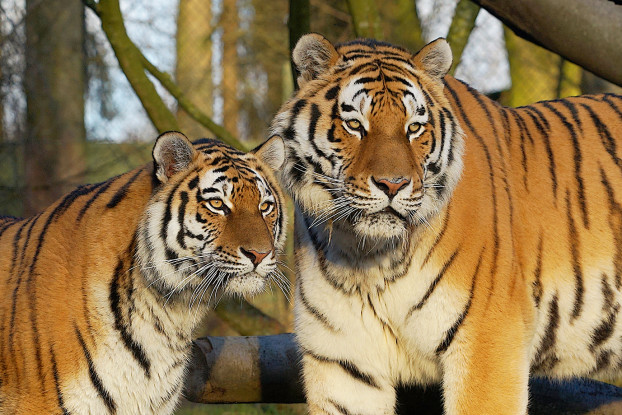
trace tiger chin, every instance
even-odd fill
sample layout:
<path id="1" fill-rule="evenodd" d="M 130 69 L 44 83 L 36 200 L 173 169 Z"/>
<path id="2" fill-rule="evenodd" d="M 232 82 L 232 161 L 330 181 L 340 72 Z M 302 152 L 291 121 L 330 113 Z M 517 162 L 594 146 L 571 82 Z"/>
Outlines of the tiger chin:
<path id="1" fill-rule="evenodd" d="M 286 157 L 278 178 L 296 203 L 295 244 L 297 271 L 295 311 L 296 336 L 302 352 L 304 385 L 310 414 L 395 414 L 395 389 L 400 385 L 441 383 L 446 415 L 527 414 L 529 374 L 563 378 L 575 376 L 619 377 L 622 364 L 622 247 L 622 97 L 610 94 L 576 97 L 513 109 L 503 107 L 447 74 L 451 66 L 451 51 L 444 39 L 433 41 L 416 54 L 376 40 L 361 39 L 335 46 L 317 33 L 301 37 L 291 56 L 298 70 L 299 89 L 279 111 L 272 125 L 273 133 L 284 138 Z"/>
<path id="2" fill-rule="evenodd" d="M 0 413 L 7 414 L 61 413 L 66 414 L 172 414 L 182 393 L 185 370 L 191 351 L 192 332 L 208 309 L 214 306 L 223 295 L 249 296 L 261 291 L 270 280 L 282 278 L 276 266 L 276 254 L 283 246 L 286 227 L 282 196 L 272 172 L 281 166 L 285 154 L 282 140 L 276 136 L 246 155 L 215 140 L 202 139 L 193 144 L 179 132 L 167 132 L 158 137 L 153 149 L 153 163 L 101 183 L 79 187 L 34 217 L 26 219 L 0 218 L 0 281 L 2 288 L 0 330 Z"/>

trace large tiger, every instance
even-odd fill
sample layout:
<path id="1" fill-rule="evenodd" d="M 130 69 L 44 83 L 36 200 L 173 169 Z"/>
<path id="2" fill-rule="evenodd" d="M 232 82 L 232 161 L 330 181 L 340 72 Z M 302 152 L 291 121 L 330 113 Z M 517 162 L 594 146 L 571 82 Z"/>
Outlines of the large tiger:
<path id="1" fill-rule="evenodd" d="M 37 215 L 27 219 L 1 219 L 0 230 L 0 414 L 170 414 L 174 409 L 182 391 L 185 368 L 191 348 L 191 333 L 208 307 L 224 294 L 251 295 L 261 290 L 270 278 L 279 278 L 274 252 L 282 247 L 285 235 L 285 216 L 280 191 L 272 174 L 283 162 L 284 149 L 281 138 L 273 138 L 248 155 L 213 140 L 200 140 L 193 146 L 181 133 L 169 132 L 158 137 L 153 150 L 154 162 L 99 184 L 81 186 Z"/>
<path id="2" fill-rule="evenodd" d="M 317 33 L 301 37 L 292 54 L 299 73 L 299 89 L 278 113 L 271 128 L 285 140 L 286 158 L 279 179 L 296 201 L 295 250 L 298 273 L 295 308 L 295 330 L 303 355 L 303 376 L 310 414 L 394 414 L 396 386 L 441 382 L 445 414 L 527 414 L 529 373 L 562 378 L 587 375 L 606 376 L 619 373 L 622 362 L 622 193 L 622 97 L 609 94 L 543 102 L 516 109 L 503 107 L 447 74 L 453 58 L 445 40 L 433 41 L 416 54 L 375 40 L 356 40 L 336 47 Z"/>

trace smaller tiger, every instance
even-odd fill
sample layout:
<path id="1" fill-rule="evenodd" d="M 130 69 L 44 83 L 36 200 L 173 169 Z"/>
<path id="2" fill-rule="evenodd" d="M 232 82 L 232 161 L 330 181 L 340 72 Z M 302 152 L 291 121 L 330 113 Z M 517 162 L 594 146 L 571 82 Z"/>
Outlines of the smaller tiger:
<path id="1" fill-rule="evenodd" d="M 81 186 L 37 215 L 26 219 L 0 217 L 0 414 L 171 414 L 178 402 L 191 349 L 192 332 L 209 307 L 225 294 L 251 295 L 261 291 L 269 280 L 282 278 L 276 266 L 276 252 L 283 247 L 286 226 L 281 193 L 272 174 L 284 161 L 284 143 L 275 136 L 247 155 L 215 140 L 200 140 L 193 145 L 182 133 L 168 132 L 158 137 L 153 150 L 153 163 L 98 184 Z"/>

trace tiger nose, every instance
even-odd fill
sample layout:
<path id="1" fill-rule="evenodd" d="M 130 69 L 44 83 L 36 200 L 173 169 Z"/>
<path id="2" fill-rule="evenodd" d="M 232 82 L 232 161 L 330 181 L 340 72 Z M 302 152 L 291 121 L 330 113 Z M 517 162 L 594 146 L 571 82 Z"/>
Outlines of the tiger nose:
<path id="1" fill-rule="evenodd" d="M 240 252 L 241 250 L 242 254 L 249 258 L 253 264 L 253 265 L 257 266 L 270 252 L 271 251 L 265 252 L 260 252 L 250 249 L 248 250 L 241 247 L 240 248 Z"/>
<path id="2" fill-rule="evenodd" d="M 374 184 L 390 198 L 394 197 L 398 191 L 410 183 L 410 180 L 402 177 L 389 179 L 383 178 L 377 179 L 372 176 L 372 180 Z"/>

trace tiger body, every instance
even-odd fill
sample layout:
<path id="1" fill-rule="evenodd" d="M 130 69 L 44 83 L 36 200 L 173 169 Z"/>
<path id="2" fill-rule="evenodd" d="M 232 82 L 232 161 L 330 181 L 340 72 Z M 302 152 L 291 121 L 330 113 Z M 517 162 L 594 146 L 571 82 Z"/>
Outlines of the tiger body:
<path id="1" fill-rule="evenodd" d="M 562 378 L 587 375 L 605 377 L 619 375 L 622 364 L 622 322 L 618 315 L 622 298 L 622 97 L 612 95 L 584 96 L 512 109 L 503 107 L 445 74 L 451 62 L 450 51 L 437 41 L 413 56 L 404 50 L 374 41 L 356 41 L 335 48 L 318 34 L 303 37 L 292 55 L 301 73 L 299 92 L 279 111 L 272 129 L 286 140 L 286 160 L 279 179 L 296 201 L 295 246 L 297 266 L 296 335 L 302 351 L 305 388 L 311 414 L 394 414 L 397 385 L 442 383 L 445 414 L 527 414 L 529 373 Z"/>
<path id="2" fill-rule="evenodd" d="M 212 141 L 193 146 L 178 133 L 168 133 L 157 140 L 166 148 L 159 151 L 165 158 L 102 183 L 80 187 L 37 215 L 27 219 L 5 219 L 0 221 L 0 283 L 3 287 L 0 314 L 0 414 L 172 414 L 181 394 L 186 366 L 191 349 L 192 332 L 216 297 L 225 293 L 252 294 L 274 271 L 274 251 L 255 266 L 248 259 L 235 257 L 238 246 L 263 250 L 278 248 L 283 243 L 281 197 L 270 172 L 261 160 Z M 209 197 L 220 197 L 233 213 L 227 219 L 204 205 Z M 273 204 L 273 211 L 263 217 L 254 205 L 268 200 Z M 239 215 L 244 216 L 250 228 L 239 228 Z M 256 230 L 256 241 L 250 240 L 246 234 L 247 229 Z"/>

